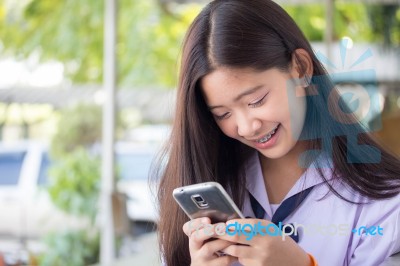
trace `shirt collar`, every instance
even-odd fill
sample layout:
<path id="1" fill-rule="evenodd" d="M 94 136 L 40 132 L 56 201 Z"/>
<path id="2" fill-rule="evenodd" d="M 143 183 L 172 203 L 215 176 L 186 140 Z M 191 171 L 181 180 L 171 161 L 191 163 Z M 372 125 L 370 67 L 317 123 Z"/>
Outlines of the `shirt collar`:
<path id="1" fill-rule="evenodd" d="M 246 188 L 261 205 L 265 210 L 268 217 L 272 217 L 272 210 L 270 206 L 260 163 L 259 156 L 259 152 L 254 152 L 251 156 L 247 162 L 246 167 Z M 320 177 L 319 172 L 317 168 L 317 161 L 322 167 L 321 169 L 327 181 L 333 179 L 332 170 L 333 165 L 332 162 L 328 157 L 321 154 L 317 158 L 308 168 L 296 182 L 290 190 L 283 200 L 288 198 L 312 186 L 315 186 L 325 182 L 325 180 Z"/>

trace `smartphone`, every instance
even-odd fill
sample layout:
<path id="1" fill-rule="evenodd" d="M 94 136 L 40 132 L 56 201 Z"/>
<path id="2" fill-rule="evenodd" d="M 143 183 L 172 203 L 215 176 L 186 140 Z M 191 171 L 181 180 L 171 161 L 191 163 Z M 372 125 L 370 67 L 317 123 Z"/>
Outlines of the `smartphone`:
<path id="1" fill-rule="evenodd" d="M 191 219 L 202 217 L 209 217 L 212 223 L 225 222 L 231 219 L 240 218 L 244 218 L 244 216 L 225 190 L 218 182 L 206 182 L 177 188 L 173 192 L 173 196 L 179 205 L 188 216 Z"/>

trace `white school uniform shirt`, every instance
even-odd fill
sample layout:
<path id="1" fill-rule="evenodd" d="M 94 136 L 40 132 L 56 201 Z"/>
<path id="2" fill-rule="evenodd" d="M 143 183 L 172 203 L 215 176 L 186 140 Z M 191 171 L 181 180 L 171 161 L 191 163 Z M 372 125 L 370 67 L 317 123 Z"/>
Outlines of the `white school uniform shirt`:
<path id="1" fill-rule="evenodd" d="M 329 191 L 328 187 L 319 176 L 316 167 L 309 167 L 284 198 L 286 199 L 312 186 L 315 186 L 298 208 L 283 221 L 284 225 L 289 223 L 305 225 L 308 232 L 304 232 L 299 226 L 300 238 L 298 243 L 302 249 L 314 256 L 320 266 L 372 266 L 379 265 L 388 257 L 400 251 L 400 195 L 384 200 L 371 200 L 361 195 L 348 186 L 337 182 L 332 183 L 332 168 L 323 168 L 326 177 L 341 195 L 352 201 L 359 202 L 368 202 L 364 204 L 352 204 L 341 199 Z M 268 199 L 258 155 L 255 152 L 246 165 L 246 185 L 247 189 L 265 210 L 264 219 L 271 221 L 271 217 L 278 206 L 271 206 Z M 248 195 L 246 196 L 242 210 L 245 217 L 255 217 Z M 358 229 L 363 226 L 367 228 L 380 226 L 382 235 L 376 230 L 367 235 L 360 230 L 353 233 L 353 229 Z M 237 261 L 234 265 L 240 265 Z M 319 160 L 323 159 L 320 155 Z"/>

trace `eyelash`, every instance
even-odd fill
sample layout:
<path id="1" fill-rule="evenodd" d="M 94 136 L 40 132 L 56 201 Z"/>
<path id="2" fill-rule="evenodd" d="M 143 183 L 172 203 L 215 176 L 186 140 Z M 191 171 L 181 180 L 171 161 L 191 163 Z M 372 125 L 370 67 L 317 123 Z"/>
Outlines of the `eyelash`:
<path id="1" fill-rule="evenodd" d="M 268 93 L 266 94 L 259 100 L 257 102 L 248 104 L 251 108 L 255 108 L 261 106 L 264 102 L 265 99 L 268 94 Z M 216 115 L 213 116 L 218 120 L 222 120 L 229 117 L 230 115 L 230 113 L 226 113 L 220 116 Z"/>
<path id="2" fill-rule="evenodd" d="M 214 115 L 217 120 L 222 120 L 226 118 L 230 115 L 230 113 L 226 113 L 221 116 L 215 115 Z"/>
<path id="3" fill-rule="evenodd" d="M 268 93 L 266 94 L 259 100 L 257 102 L 248 104 L 250 107 L 254 108 L 262 105 L 263 104 L 265 99 L 268 94 Z"/>

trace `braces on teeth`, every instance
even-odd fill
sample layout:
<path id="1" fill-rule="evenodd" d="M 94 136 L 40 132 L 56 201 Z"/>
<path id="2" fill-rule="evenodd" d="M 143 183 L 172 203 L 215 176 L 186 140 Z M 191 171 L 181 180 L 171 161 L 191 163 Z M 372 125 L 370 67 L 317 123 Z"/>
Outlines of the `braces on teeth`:
<path id="1" fill-rule="evenodd" d="M 277 125 L 273 130 L 264 137 L 256 142 L 260 143 L 264 143 L 270 139 L 277 129 L 278 127 Z"/>

